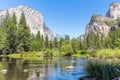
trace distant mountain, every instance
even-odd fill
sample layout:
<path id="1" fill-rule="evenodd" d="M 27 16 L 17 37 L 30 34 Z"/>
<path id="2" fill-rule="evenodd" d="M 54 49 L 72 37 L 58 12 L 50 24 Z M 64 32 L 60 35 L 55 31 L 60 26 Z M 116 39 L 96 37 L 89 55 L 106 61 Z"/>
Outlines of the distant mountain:
<path id="1" fill-rule="evenodd" d="M 120 3 L 114 2 L 110 4 L 110 8 L 106 15 L 106 17 L 110 17 L 111 18 L 116 19 L 120 18 Z"/>
<path id="2" fill-rule="evenodd" d="M 49 40 L 53 40 L 54 39 L 53 32 L 45 25 L 42 14 L 41 13 L 26 6 L 17 6 L 19 7 L 12 8 L 5 10 L 1 10 L 0 13 L 0 24 L 1 24 L 6 15 L 6 14 L 8 10 L 9 15 L 12 16 L 14 12 L 15 12 L 17 19 L 18 24 L 19 22 L 22 11 L 25 15 L 26 21 L 28 26 L 29 26 L 31 33 L 33 33 L 35 36 L 39 30 L 42 36 L 43 34 L 43 37 L 49 36 L 48 37 Z"/>
<path id="3" fill-rule="evenodd" d="M 120 3 L 115 2 L 111 4 L 110 5 L 109 11 L 106 13 L 106 16 L 97 15 L 93 15 L 90 21 L 86 27 L 86 30 L 85 35 L 90 34 L 88 33 L 92 33 L 104 36 L 104 37 L 108 37 L 107 36 L 109 32 L 110 31 L 114 28 L 118 27 L 118 25 L 120 22 Z"/>
<path id="4" fill-rule="evenodd" d="M 77 40 L 84 40 L 85 36 L 83 33 L 82 36 L 81 34 L 78 38 L 77 36 Z"/>

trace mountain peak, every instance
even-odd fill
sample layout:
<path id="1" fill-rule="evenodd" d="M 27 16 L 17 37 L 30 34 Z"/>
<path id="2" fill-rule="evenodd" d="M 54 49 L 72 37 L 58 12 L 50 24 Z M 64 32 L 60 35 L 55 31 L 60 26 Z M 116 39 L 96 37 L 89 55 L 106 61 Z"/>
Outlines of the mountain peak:
<path id="1" fill-rule="evenodd" d="M 115 2 L 111 3 L 108 11 L 106 15 L 107 16 L 102 16 L 96 15 L 92 16 L 90 23 L 88 23 L 88 25 L 86 27 L 86 34 L 85 32 L 86 35 L 91 33 L 100 35 L 101 36 L 107 37 L 109 32 L 110 32 L 112 28 L 116 28 L 119 22 L 119 21 L 116 20 L 119 18 L 120 18 L 120 3 L 118 2 Z"/>
<path id="2" fill-rule="evenodd" d="M 106 17 L 109 17 L 115 19 L 120 18 L 120 3 L 118 2 L 114 2 L 110 4 L 110 6 L 109 10 L 106 15 Z"/>
<path id="3" fill-rule="evenodd" d="M 120 2 L 112 2 L 110 5 L 110 6 L 115 5 L 120 5 Z"/>
<path id="4" fill-rule="evenodd" d="M 21 8 L 23 8 L 28 6 L 20 5 L 16 7 Z"/>

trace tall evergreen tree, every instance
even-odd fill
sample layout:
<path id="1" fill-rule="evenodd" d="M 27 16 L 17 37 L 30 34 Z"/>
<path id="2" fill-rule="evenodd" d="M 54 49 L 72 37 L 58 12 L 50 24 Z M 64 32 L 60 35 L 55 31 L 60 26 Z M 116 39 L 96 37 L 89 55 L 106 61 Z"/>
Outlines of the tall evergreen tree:
<path id="1" fill-rule="evenodd" d="M 24 13 L 22 12 L 19 24 L 18 26 L 17 37 L 18 41 L 17 39 L 18 43 L 17 42 L 18 45 L 17 50 L 21 52 L 22 51 L 29 51 L 30 43 L 30 30 L 26 23 L 26 21 Z"/>
<path id="2" fill-rule="evenodd" d="M 9 23 L 8 27 L 7 36 L 8 48 L 9 46 L 8 50 L 9 48 L 9 53 L 13 53 L 16 52 L 16 36 L 17 26 L 15 25 L 17 25 L 16 21 L 16 17 L 15 12 L 12 17 L 12 18 L 9 19 Z"/>
<path id="3" fill-rule="evenodd" d="M 45 40 L 45 47 L 48 48 L 49 48 L 49 44 L 48 35 L 46 35 Z"/>
<path id="4" fill-rule="evenodd" d="M 3 53 L 7 47 L 7 45 L 6 34 L 3 27 L 1 27 L 0 30 L 0 52 Z"/>
<path id="5" fill-rule="evenodd" d="M 54 48 L 58 48 L 58 40 L 56 36 L 54 39 Z"/>
<path id="6" fill-rule="evenodd" d="M 71 42 L 72 48 L 75 54 L 76 53 L 77 53 L 79 45 L 78 42 L 78 40 L 74 38 L 72 38 Z"/>
<path id="7" fill-rule="evenodd" d="M 8 48 L 7 36 L 8 34 L 7 35 L 9 28 L 8 29 L 9 24 L 9 14 L 7 10 L 5 18 L 2 23 L 0 27 L 0 51 L 3 53 L 7 53 L 8 51 L 7 52 Z"/>

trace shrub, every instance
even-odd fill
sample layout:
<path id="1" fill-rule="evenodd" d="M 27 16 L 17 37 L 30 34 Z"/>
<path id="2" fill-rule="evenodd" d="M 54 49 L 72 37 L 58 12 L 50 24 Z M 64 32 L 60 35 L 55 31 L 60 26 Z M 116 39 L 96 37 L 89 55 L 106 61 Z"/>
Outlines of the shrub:
<path id="1" fill-rule="evenodd" d="M 116 48 L 117 49 L 104 49 L 100 50 L 95 53 L 94 54 L 95 57 L 102 58 L 120 58 L 120 50 Z"/>
<path id="2" fill-rule="evenodd" d="M 44 57 L 52 57 L 53 55 L 52 51 L 49 49 L 44 49 L 46 50 L 42 53 L 44 53 Z"/>
<path id="3" fill-rule="evenodd" d="M 105 21 L 105 24 L 111 27 L 116 26 L 117 26 L 118 22 L 116 21 Z"/>

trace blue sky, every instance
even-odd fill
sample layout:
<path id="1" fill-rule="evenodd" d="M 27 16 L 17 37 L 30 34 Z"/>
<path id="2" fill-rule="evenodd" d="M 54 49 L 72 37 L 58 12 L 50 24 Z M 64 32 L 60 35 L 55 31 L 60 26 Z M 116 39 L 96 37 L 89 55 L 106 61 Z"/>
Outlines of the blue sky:
<path id="1" fill-rule="evenodd" d="M 120 2 L 120 0 L 3 0 L 1 1 L 0 2 L 0 10 L 9 9 L 7 8 L 15 7 L 20 5 L 24 5 L 32 8 L 42 13 L 44 17 L 44 20 L 47 25 L 54 33 L 55 34 L 63 35 L 66 34 L 70 35 L 70 37 L 78 37 L 80 35 L 85 33 L 85 29 L 87 24 L 89 23 L 90 19 L 93 14 L 103 15 L 104 16 L 108 10 L 109 8 L 110 3 L 115 2 Z"/>

